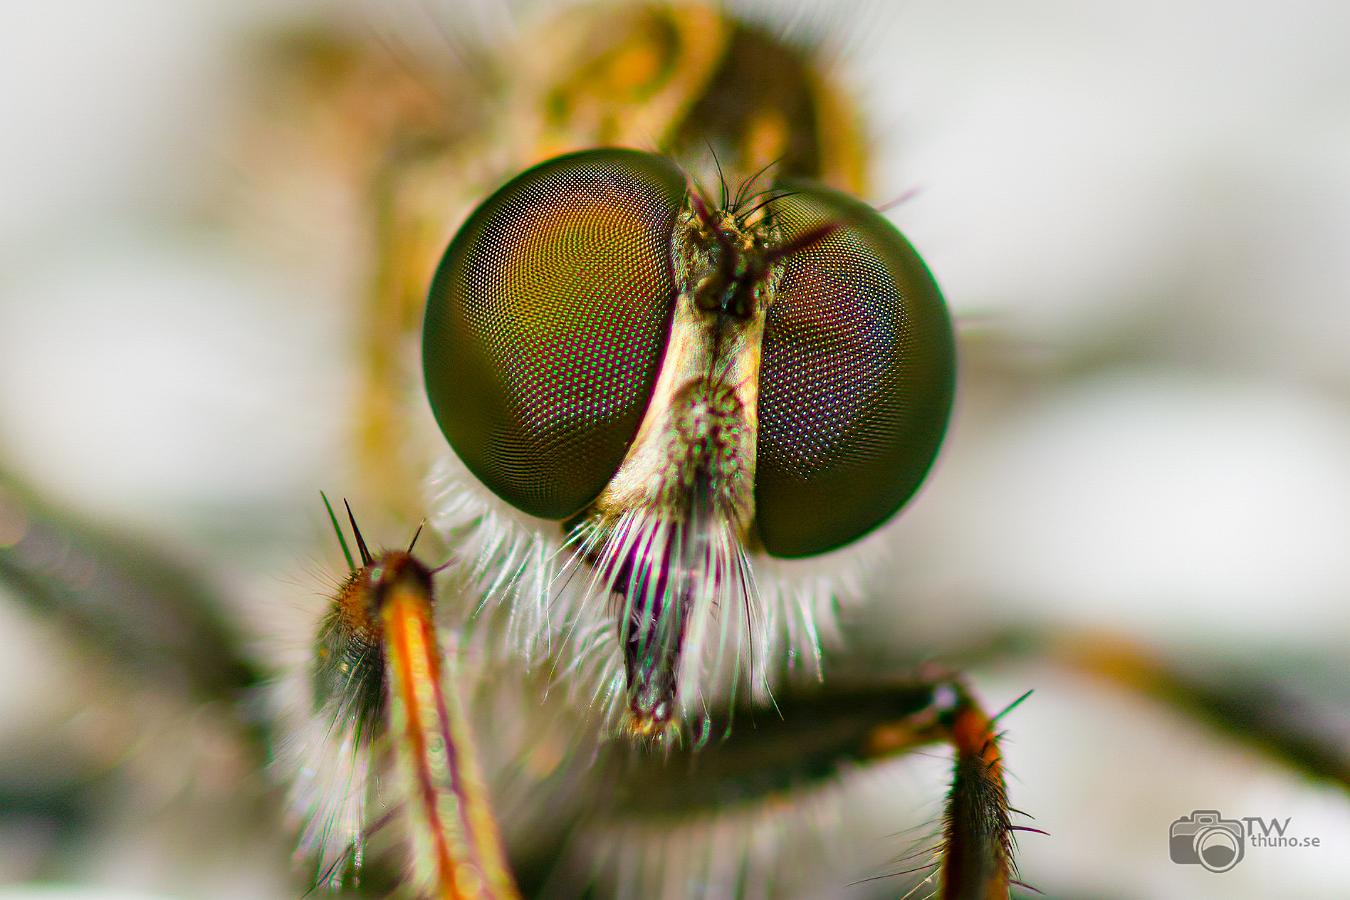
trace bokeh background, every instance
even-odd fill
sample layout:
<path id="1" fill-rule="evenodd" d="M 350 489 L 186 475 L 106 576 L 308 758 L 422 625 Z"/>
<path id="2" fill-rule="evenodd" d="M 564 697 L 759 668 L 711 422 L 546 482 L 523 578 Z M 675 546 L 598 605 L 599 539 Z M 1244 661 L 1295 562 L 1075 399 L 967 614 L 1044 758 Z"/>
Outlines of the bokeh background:
<path id="1" fill-rule="evenodd" d="M 858 12 L 844 5 L 756 3 L 763 15 L 802 20 L 838 38 L 840 72 L 870 116 L 879 159 L 875 203 L 918 189 L 890 215 L 926 256 L 959 320 L 964 374 L 955 427 L 928 487 L 887 536 L 893 548 L 867 609 L 849 613 L 873 642 L 928 648 L 932 654 L 1003 626 L 1112 633 L 1209 666 L 1250 671 L 1296 696 L 1343 746 L 1350 731 L 1350 6 L 1338 0 L 1023 3 L 910 1 Z M 363 19 L 375 37 L 460 11 L 451 3 L 302 3 L 71 0 L 0 7 L 0 466 L 67 508 L 164 547 L 226 595 L 256 598 L 306 564 L 324 537 L 314 492 L 342 484 L 353 337 L 339 297 L 352 291 L 340 206 L 285 216 L 286 229 L 242 230 L 218 210 L 254 177 L 239 138 L 254 47 L 271 30 L 317 16 Z M 1022 840 L 1024 875 L 1051 896 L 1188 897 L 1345 896 L 1350 807 L 1344 792 L 1276 764 L 1184 714 L 1047 663 L 992 659 L 972 676 L 991 707 L 1037 689 L 1008 721 L 1013 802 L 1053 835 Z M 109 705 L 116 673 L 83 657 L 0 586 L 0 771 L 5 789 L 95 767 L 113 771 L 75 832 L 0 802 L 0 885 L 0 896 L 290 896 L 295 880 L 274 833 L 249 834 L 244 813 L 224 811 L 237 759 L 203 772 L 213 750 L 208 736 L 179 771 L 161 764 L 171 714 Z M 1167 828 L 1176 817 L 1204 809 L 1292 819 L 1291 834 L 1321 836 L 1322 849 L 1256 849 L 1224 876 L 1168 862 Z M 941 759 L 922 758 L 901 776 L 915 798 L 866 812 L 899 828 L 932 814 L 944 775 Z"/>

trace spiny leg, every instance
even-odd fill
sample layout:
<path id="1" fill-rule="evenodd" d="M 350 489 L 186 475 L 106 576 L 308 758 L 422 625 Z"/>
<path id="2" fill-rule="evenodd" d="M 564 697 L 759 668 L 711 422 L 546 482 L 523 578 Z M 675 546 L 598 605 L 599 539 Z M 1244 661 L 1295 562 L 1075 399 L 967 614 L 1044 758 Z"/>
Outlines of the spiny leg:
<path id="1" fill-rule="evenodd" d="M 605 839 L 596 845 L 606 868 L 637 872 L 641 883 L 627 886 L 639 894 L 667 877 L 669 865 L 697 865 L 688 848 L 705 839 L 709 859 L 725 858 L 730 851 L 718 842 L 744 841 L 746 852 L 769 864 L 767 871 L 737 878 L 776 878 L 795 863 L 818 869 L 828 861 L 804 862 L 786 845 L 793 809 L 807 810 L 839 792 L 837 784 L 861 769 L 872 769 L 925 746 L 945 743 L 953 748 L 952 778 L 939 840 L 918 852 L 932 858 L 917 867 L 880 875 L 882 879 L 927 873 L 916 889 L 933 882 L 940 898 L 1007 897 L 1012 886 L 1019 885 L 1014 856 L 1014 832 L 1036 830 L 1012 824 L 995 716 L 986 714 L 960 678 L 936 667 L 927 667 L 911 679 L 864 685 L 833 680 L 815 686 L 786 686 L 776 693 L 773 712 L 744 701 L 712 710 L 711 717 L 722 738 L 699 749 L 674 747 L 659 756 L 614 744 L 601 759 L 602 777 L 609 786 L 592 824 Z M 648 826 L 652 820 L 670 822 L 668 839 Z M 724 727 L 733 716 L 741 721 L 734 729 Z M 838 822 L 838 812 L 825 814 L 828 821 Z M 720 821 L 735 822 L 731 829 L 717 825 Z M 697 872 L 683 871 L 683 877 L 700 877 Z"/>
<path id="2" fill-rule="evenodd" d="M 293 754 L 300 773 L 291 795 L 292 806 L 305 817 L 302 852 L 320 857 L 320 883 L 338 887 L 343 877 L 342 863 L 348 856 L 359 870 L 365 837 L 373 830 L 364 820 L 366 795 L 378 778 L 378 762 L 388 748 L 396 759 L 401 778 L 390 800 L 408 837 L 412 884 L 419 897 L 509 899 L 517 896 L 459 687 L 455 652 L 440 640 L 435 623 L 432 571 L 411 554 L 417 535 L 406 549 L 372 554 L 347 507 L 359 558 L 354 560 L 326 496 L 324 501 L 350 569 L 321 624 L 312 667 L 313 703 Z M 315 778 L 312 773 L 335 772 L 342 778 Z"/>

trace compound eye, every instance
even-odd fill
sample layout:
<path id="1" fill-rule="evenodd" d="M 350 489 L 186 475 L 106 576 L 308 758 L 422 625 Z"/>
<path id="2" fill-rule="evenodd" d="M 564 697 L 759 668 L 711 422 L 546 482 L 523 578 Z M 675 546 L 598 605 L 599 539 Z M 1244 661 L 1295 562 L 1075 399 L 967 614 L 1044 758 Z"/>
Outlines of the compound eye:
<path id="1" fill-rule="evenodd" d="M 676 293 L 671 244 L 675 218 L 684 201 L 686 178 L 673 164 L 660 157 L 631 150 L 599 149 L 555 158 L 524 172 L 496 192 L 473 213 L 446 250 L 430 290 L 423 335 L 424 376 L 432 410 L 447 440 L 475 476 L 503 499 L 530 515 L 560 520 L 578 512 L 600 492 L 618 468 L 635 435 L 651 395 L 669 327 Z"/>
<path id="2" fill-rule="evenodd" d="M 758 531 L 767 552 L 779 557 L 799 557 L 825 552 L 855 540 L 893 515 L 917 490 L 936 455 L 948 421 L 954 391 L 955 355 L 951 322 L 938 288 L 918 254 L 890 223 L 870 207 L 843 194 L 810 182 L 780 184 L 792 194 L 771 205 L 785 241 L 831 222 L 840 226 L 821 240 L 783 258 L 776 294 L 767 314 L 760 379 L 755 499 Z"/>

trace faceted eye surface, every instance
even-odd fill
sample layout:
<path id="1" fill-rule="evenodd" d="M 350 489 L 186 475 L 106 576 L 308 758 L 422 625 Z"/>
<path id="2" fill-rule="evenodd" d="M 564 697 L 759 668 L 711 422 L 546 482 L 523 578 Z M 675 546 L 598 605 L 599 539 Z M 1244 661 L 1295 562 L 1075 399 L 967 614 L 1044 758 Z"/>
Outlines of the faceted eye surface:
<path id="1" fill-rule="evenodd" d="M 674 305 L 675 283 L 671 253 L 672 230 L 685 194 L 685 177 L 673 164 L 659 157 L 631 150 L 603 149 L 559 157 L 528 170 L 505 185 L 475 211 L 451 243 L 437 271 L 428 299 L 423 340 L 424 375 L 432 410 L 446 438 L 470 470 L 497 495 L 528 514 L 557 520 L 577 513 L 600 492 L 618 468 L 638 428 L 654 385 Z"/>
<path id="2" fill-rule="evenodd" d="M 780 186 L 796 193 L 772 204 L 785 241 L 829 222 L 841 226 L 822 240 L 784 258 L 776 296 L 768 311 L 762 353 L 755 497 L 758 531 L 768 553 L 793 558 L 824 552 L 856 539 L 895 513 L 919 487 L 936 454 L 948 421 L 954 389 L 954 342 L 949 316 L 934 280 L 911 245 L 874 209 L 835 191 L 808 183 L 787 183 Z"/>

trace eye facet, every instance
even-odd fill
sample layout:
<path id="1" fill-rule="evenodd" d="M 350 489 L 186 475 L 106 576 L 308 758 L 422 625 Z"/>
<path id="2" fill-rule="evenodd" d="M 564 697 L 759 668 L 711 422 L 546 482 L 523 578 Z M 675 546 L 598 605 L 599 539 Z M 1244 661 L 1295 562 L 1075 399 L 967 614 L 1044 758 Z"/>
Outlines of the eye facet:
<path id="1" fill-rule="evenodd" d="M 955 354 L 951 323 L 938 288 L 918 254 L 893 226 L 872 208 L 841 193 L 806 182 L 779 184 L 792 194 L 772 203 L 785 242 L 833 221 L 840 226 L 824 238 L 784 257 L 776 294 L 766 318 L 760 379 L 755 503 L 758 532 L 766 550 L 777 557 L 796 557 L 826 552 L 858 538 L 896 512 L 918 488 L 933 461 L 945 431 L 954 392 Z"/>
<path id="2" fill-rule="evenodd" d="M 687 189 L 684 175 L 666 159 L 637 151 L 604 148 L 555 158 L 517 176 L 481 205 L 455 237 L 442 260 L 430 290 L 423 339 L 424 374 L 431 406 L 444 435 L 469 469 L 498 496 L 531 515 L 561 520 L 578 512 L 602 490 L 618 468 L 638 428 L 652 392 L 665 343 L 676 292 L 671 245 L 672 231 Z"/>

